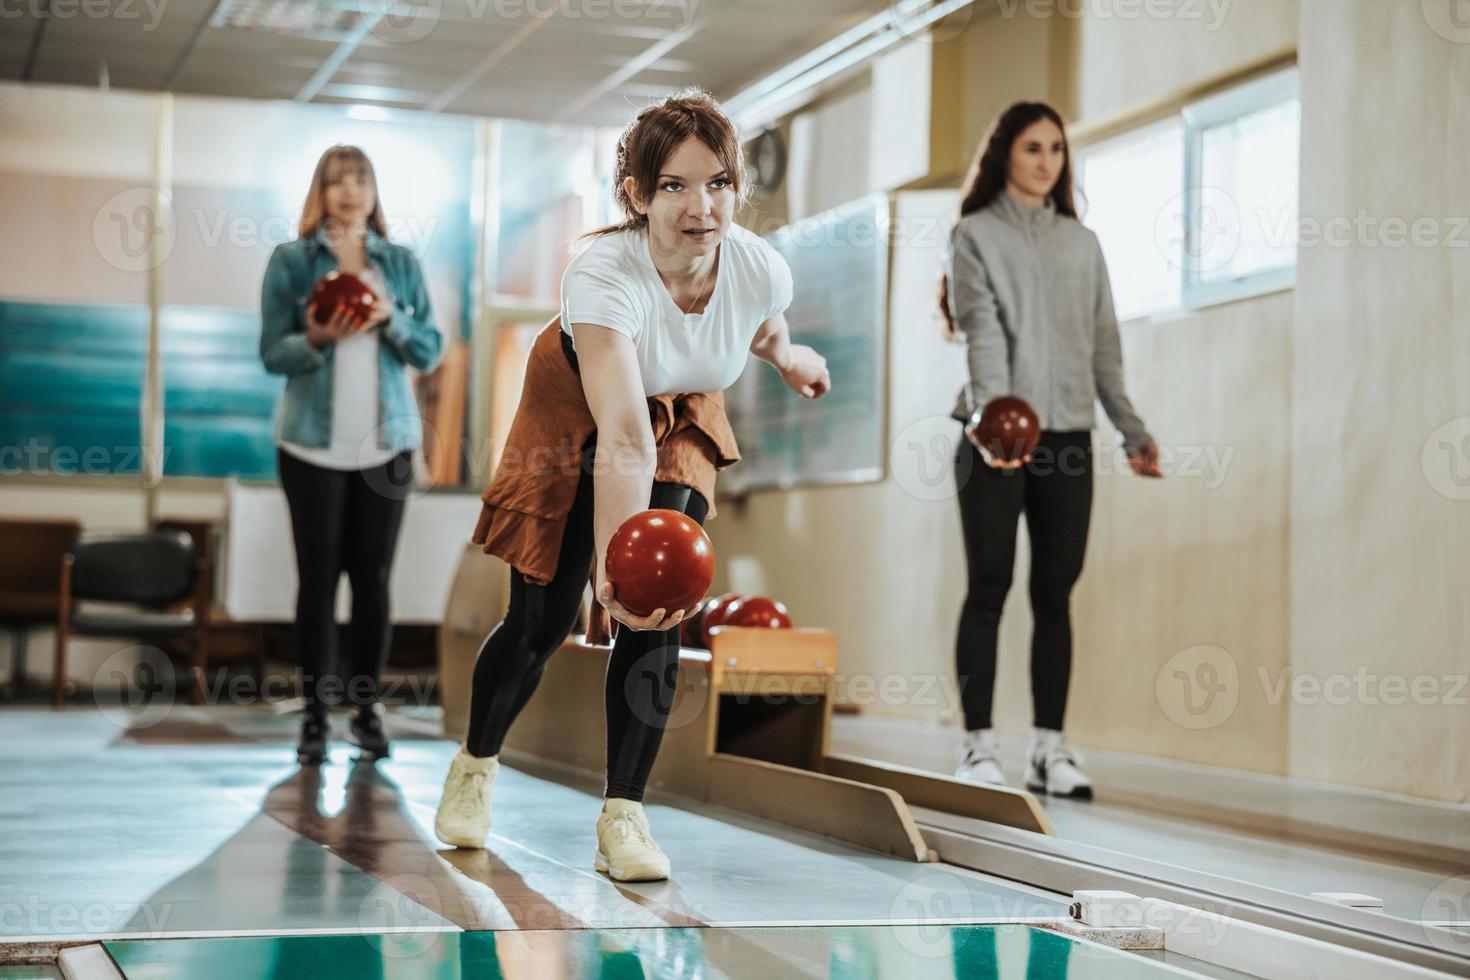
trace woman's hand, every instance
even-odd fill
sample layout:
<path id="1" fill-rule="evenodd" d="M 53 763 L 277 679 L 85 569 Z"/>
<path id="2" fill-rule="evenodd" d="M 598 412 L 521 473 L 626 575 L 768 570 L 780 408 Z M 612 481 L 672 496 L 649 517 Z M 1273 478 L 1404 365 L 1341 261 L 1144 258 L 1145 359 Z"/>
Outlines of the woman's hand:
<path id="1" fill-rule="evenodd" d="M 308 304 L 305 314 L 308 342 L 318 350 L 354 334 L 359 328 L 356 320 L 342 304 L 338 305 L 326 321 L 318 320 L 317 311 L 314 304 Z"/>
<path id="2" fill-rule="evenodd" d="M 973 420 L 965 426 L 964 433 L 966 437 L 981 455 L 983 461 L 991 468 L 1005 470 L 1017 470 L 1032 461 L 1032 455 L 1028 453 L 1019 460 L 1013 461 L 996 456 L 985 446 L 981 442 L 978 436 L 978 420 Z"/>
<path id="3" fill-rule="evenodd" d="M 1128 459 L 1133 472 L 1139 476 L 1151 478 L 1162 478 L 1164 475 L 1160 466 L 1158 448 L 1152 440 L 1142 445 L 1137 452 L 1129 455 Z"/>
<path id="4" fill-rule="evenodd" d="M 811 347 L 803 345 L 791 345 L 789 361 L 785 369 L 780 372 L 783 382 L 790 388 L 804 398 L 813 399 L 820 398 L 831 389 L 831 381 L 826 359 Z"/>
<path id="5" fill-rule="evenodd" d="M 686 617 L 693 614 L 698 608 L 698 604 L 691 610 L 675 610 L 672 615 L 667 615 L 664 609 L 655 610 L 650 616 L 641 617 L 633 613 L 617 600 L 612 586 L 605 578 L 603 557 L 599 556 L 597 560 L 597 573 L 595 579 L 595 596 L 613 619 L 632 630 L 639 631 L 665 630 L 677 627 Z"/>

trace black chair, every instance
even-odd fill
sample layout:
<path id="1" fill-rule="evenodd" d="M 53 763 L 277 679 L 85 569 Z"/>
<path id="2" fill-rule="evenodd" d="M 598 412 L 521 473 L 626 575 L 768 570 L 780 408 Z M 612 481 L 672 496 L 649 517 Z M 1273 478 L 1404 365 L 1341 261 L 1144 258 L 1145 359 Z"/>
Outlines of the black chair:
<path id="1" fill-rule="evenodd" d="M 209 584 L 212 578 L 206 561 L 198 557 L 190 535 L 180 530 L 159 530 L 144 532 L 88 532 L 78 535 L 63 561 L 57 627 L 53 700 L 58 710 L 65 705 L 67 648 L 71 635 L 122 636 L 144 640 L 193 635 L 192 700 L 197 705 L 204 701 L 204 676 L 208 660 L 208 631 L 204 628 L 210 603 Z M 86 603 L 109 603 L 107 607 L 89 607 Z"/>

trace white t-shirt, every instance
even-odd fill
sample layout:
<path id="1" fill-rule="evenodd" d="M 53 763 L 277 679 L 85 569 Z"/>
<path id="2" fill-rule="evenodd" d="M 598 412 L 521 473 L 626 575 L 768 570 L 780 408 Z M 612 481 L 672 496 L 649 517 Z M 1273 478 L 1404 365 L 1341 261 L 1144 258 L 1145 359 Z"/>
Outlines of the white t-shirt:
<path id="1" fill-rule="evenodd" d="M 598 237 L 566 268 L 561 287 L 561 329 L 571 336 L 573 323 L 600 324 L 633 340 L 646 396 L 724 391 L 738 379 L 747 362 L 750 346 L 761 323 L 785 311 L 792 298 L 792 277 L 785 259 L 760 237 L 732 223 L 720 246 L 715 287 L 703 313 L 683 314 L 670 295 L 651 258 L 647 236 L 639 231 L 622 231 Z"/>
<path id="2" fill-rule="evenodd" d="M 334 343 L 332 358 L 333 383 L 331 441 L 326 448 L 311 448 L 278 439 L 277 445 L 286 453 L 314 465 L 332 470 L 353 471 L 369 469 L 386 463 L 398 454 L 392 450 L 380 448 L 377 440 L 379 421 L 379 329 L 370 329 L 350 336 Z M 380 277 L 370 271 L 359 274 L 387 296 L 386 286 Z"/>

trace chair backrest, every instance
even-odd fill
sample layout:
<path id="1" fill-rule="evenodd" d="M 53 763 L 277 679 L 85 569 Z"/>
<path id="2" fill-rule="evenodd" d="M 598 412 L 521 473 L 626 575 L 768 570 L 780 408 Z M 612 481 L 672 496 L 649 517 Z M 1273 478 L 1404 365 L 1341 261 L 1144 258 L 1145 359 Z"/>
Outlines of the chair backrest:
<path id="1" fill-rule="evenodd" d="M 23 519 L 0 519 L 0 591 L 55 593 L 58 588 L 61 559 L 80 531 L 80 523 L 71 520 Z"/>
<path id="2" fill-rule="evenodd" d="M 87 532 L 78 536 L 71 551 L 75 559 L 71 592 L 75 598 L 134 603 L 149 606 L 163 606 L 190 597 L 195 591 L 195 550 L 190 536 L 183 531 L 157 530 L 142 532 Z"/>

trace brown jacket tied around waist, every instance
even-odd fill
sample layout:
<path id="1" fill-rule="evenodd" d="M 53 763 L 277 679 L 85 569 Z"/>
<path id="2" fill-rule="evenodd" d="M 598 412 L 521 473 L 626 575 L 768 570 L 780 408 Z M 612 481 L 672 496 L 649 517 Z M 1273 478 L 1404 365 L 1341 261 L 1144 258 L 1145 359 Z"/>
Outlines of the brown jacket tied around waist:
<path id="1" fill-rule="evenodd" d="M 483 506 L 472 540 L 519 571 L 528 581 L 545 586 L 555 574 L 560 544 L 581 476 L 583 451 L 597 429 L 580 380 L 562 349 L 559 317 L 542 329 L 530 352 L 521 399 L 496 471 L 482 498 Z M 709 502 L 709 517 L 715 516 L 714 493 L 717 472 L 740 459 L 733 431 L 725 414 L 723 392 L 656 396 L 647 400 L 657 452 L 656 481 L 687 484 Z"/>

